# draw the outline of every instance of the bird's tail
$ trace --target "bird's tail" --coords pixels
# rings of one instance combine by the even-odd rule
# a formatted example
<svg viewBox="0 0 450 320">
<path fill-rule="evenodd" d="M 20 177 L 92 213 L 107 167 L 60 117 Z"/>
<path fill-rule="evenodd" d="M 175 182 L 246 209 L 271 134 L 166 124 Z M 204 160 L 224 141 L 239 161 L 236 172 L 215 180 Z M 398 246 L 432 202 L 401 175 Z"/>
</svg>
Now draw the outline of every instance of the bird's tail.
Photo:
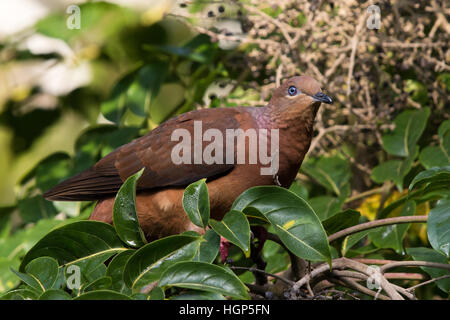
<svg viewBox="0 0 450 320">
<path fill-rule="evenodd" d="M 62 182 L 44 193 L 44 198 L 53 201 L 92 201 L 101 199 L 115 195 L 123 183 L 119 176 L 115 175 L 107 176 L 101 175 L 92 168 L 90 168 Z"/>
</svg>

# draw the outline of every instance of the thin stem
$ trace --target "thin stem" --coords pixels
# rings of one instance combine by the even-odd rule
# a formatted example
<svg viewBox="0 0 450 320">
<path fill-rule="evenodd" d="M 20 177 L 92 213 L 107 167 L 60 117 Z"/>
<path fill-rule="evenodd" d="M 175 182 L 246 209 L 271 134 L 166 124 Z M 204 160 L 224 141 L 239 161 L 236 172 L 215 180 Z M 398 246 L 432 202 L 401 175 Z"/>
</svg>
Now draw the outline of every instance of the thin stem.
<svg viewBox="0 0 450 320">
<path fill-rule="evenodd" d="M 229 267 L 233 270 L 244 270 L 252 272 L 256 272 L 261 273 L 266 275 L 271 276 L 282 281 L 291 286 L 295 284 L 294 282 L 278 275 L 267 272 L 264 270 L 257 269 L 255 268 L 242 267 L 234 266 Z"/>
<path fill-rule="evenodd" d="M 380 267 L 380 272 L 383 273 L 387 270 L 396 267 L 408 267 L 413 266 L 424 267 L 428 267 L 444 269 L 450 270 L 450 264 L 437 263 L 433 262 L 425 261 L 397 261 L 399 262 L 394 262 L 384 265 Z"/>
<path fill-rule="evenodd" d="M 450 275 L 445 275 L 435 278 L 429 280 L 418 284 L 406 289 L 408 291 L 413 291 L 419 287 L 435 282 L 443 279 L 450 278 Z"/>
</svg>

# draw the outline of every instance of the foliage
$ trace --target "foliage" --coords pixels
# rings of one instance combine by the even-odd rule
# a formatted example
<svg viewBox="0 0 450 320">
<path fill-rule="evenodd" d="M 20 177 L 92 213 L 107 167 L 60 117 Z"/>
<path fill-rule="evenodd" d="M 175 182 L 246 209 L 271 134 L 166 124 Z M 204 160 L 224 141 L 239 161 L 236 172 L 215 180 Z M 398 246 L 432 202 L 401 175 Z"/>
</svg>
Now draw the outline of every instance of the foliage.
<svg viewBox="0 0 450 320">
<path fill-rule="evenodd" d="M 24 83 L 8 91 L 5 99 L 0 91 L 0 146 L 5 135 L 10 145 L 0 157 L 0 164 L 18 162 L 15 193 L 6 206 L 0 208 L 0 291 L 2 299 L 249 299 L 260 295 L 250 284 L 264 285 L 274 298 L 337 298 L 354 296 L 355 287 L 341 282 L 335 285 L 335 292 L 320 289 L 311 281 L 313 296 L 306 287 L 285 286 L 279 291 L 279 282 L 271 273 L 295 282 L 302 278 L 300 259 L 313 263 L 314 267 L 333 265 L 349 260 L 368 265 L 395 261 L 428 263 L 398 269 L 411 278 L 389 279 L 391 283 L 407 288 L 430 279 L 442 278 L 411 291 L 421 299 L 448 298 L 450 285 L 448 264 L 450 243 L 450 122 L 444 101 L 449 93 L 449 74 L 440 43 L 445 34 L 428 20 L 429 12 L 420 3 L 412 17 L 405 8 L 395 8 L 403 20 L 416 21 L 419 29 L 410 26 L 382 41 L 376 31 L 354 31 L 358 18 L 348 14 L 366 9 L 343 2 L 339 5 L 323 4 L 320 12 L 303 0 L 300 5 L 270 6 L 270 2 L 255 5 L 247 2 L 227 4 L 226 12 L 248 27 L 245 36 L 225 33 L 219 26 L 231 17 L 222 15 L 211 22 L 203 16 L 218 5 L 193 0 L 194 5 L 183 12 L 149 22 L 148 13 L 157 12 L 154 8 L 145 13 L 104 2 L 89 2 L 81 5 L 83 27 L 79 30 L 67 30 L 65 11 L 56 11 L 35 23 L 36 31 L 71 48 L 70 58 L 58 51 L 38 53 L 14 40 L 6 41 L 7 51 L 0 42 L 0 62 L 6 58 L 18 64 L 52 61 L 61 65 L 75 61 L 74 69 L 88 62 L 92 75 L 92 82 L 55 94 L 39 83 Z M 263 104 L 279 78 L 306 72 L 318 78 L 337 103 L 333 106 L 322 106 L 316 123 L 317 133 L 296 180 L 289 189 L 268 186 L 251 188 L 239 196 L 222 221 L 211 219 L 208 189 L 204 179 L 186 187 L 182 205 L 192 223 L 204 229 L 205 233 L 187 232 L 147 243 L 138 222 L 135 204 L 135 188 L 142 171 L 130 177 L 118 192 L 114 206 L 114 226 L 88 220 L 94 203 L 47 202 L 41 194 L 64 179 L 87 168 L 116 148 L 147 132 L 171 117 L 195 108 Z M 359 42 L 353 70 L 349 59 L 351 47 L 346 41 L 354 36 Z M 228 260 L 221 259 L 221 238 L 230 242 Z M 431 29 L 435 34 L 434 46 L 421 38 L 420 34 Z M 386 30 L 397 21 L 390 12 L 383 17 Z M 408 223 L 381 225 L 376 223 L 397 217 Z M 339 278 L 339 270 L 324 269 L 323 276 Z M 397 39 L 407 39 L 420 44 L 413 50 Z M 342 26 L 343 37 L 336 34 L 336 24 Z M 346 232 L 368 224 L 368 227 L 353 233 Z M 360 292 L 356 296 L 365 299 L 371 297 Z M 430 267 L 430 262 L 439 263 L 441 267 Z M 11 195 L 11 184 L 4 188 Z M 422 223 L 413 220 L 423 216 Z"/>
</svg>

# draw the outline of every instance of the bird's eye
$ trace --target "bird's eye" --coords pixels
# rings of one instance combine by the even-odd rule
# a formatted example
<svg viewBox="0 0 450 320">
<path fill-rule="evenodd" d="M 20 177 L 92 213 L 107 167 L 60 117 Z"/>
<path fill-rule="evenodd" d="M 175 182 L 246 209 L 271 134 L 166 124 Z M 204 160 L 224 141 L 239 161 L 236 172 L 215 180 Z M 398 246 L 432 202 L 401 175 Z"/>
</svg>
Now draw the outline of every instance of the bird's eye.
<svg viewBox="0 0 450 320">
<path fill-rule="evenodd" d="M 297 88 L 294 86 L 290 86 L 288 89 L 288 94 L 291 96 L 295 96 L 298 92 Z"/>
</svg>

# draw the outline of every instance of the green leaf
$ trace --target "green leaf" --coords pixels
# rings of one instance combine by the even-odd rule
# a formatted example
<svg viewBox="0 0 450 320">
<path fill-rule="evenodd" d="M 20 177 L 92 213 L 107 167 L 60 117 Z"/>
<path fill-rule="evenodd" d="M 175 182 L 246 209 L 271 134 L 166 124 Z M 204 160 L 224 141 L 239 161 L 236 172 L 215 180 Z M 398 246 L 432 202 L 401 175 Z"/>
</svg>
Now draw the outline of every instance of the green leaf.
<svg viewBox="0 0 450 320">
<path fill-rule="evenodd" d="M 131 298 L 123 294 L 118 293 L 114 291 L 108 290 L 98 290 L 94 291 L 90 291 L 92 292 L 85 293 L 73 299 L 76 300 L 132 300 Z"/>
<path fill-rule="evenodd" d="M 371 175 L 372 180 L 377 183 L 382 183 L 388 180 L 393 180 L 401 191 L 403 188 L 403 182 L 404 178 L 411 169 L 413 162 L 417 155 L 418 146 L 413 146 L 415 152 L 410 156 L 403 160 L 389 160 L 380 164 L 373 168 Z"/>
<path fill-rule="evenodd" d="M 277 234 L 288 249 L 301 258 L 313 261 L 330 261 L 330 253 L 327 236 L 323 227 L 319 219 L 307 202 L 286 189 L 280 187 L 270 186 L 252 187 L 240 195 L 233 204 L 231 209 L 241 211 L 245 213 L 248 208 L 256 209 L 268 219 L 274 228 Z"/>
<path fill-rule="evenodd" d="M 74 172 L 80 172 L 95 164 L 100 158 L 105 156 L 118 147 L 130 141 L 139 135 L 139 128 L 135 127 L 126 127 L 120 128 L 114 125 L 95 125 L 97 126 L 90 127 L 80 135 L 76 141 L 75 145 Z"/>
<path fill-rule="evenodd" d="M 55 259 L 48 257 L 40 257 L 33 260 L 26 265 L 25 269 L 26 273 L 35 277 L 41 283 L 45 290 L 53 288 L 55 284 L 58 277 L 58 263 Z"/>
<path fill-rule="evenodd" d="M 111 277 L 105 276 L 100 278 L 99 278 L 86 285 L 82 290 L 83 294 L 84 293 L 97 290 L 101 290 L 110 289 L 112 285 L 112 281 Z"/>
<path fill-rule="evenodd" d="M 25 270 L 25 266 L 33 259 L 43 256 L 48 256 L 57 260 L 60 265 L 76 263 L 79 267 L 83 264 L 89 263 L 89 260 L 100 257 L 105 260 L 118 252 L 126 250 L 123 245 L 112 226 L 103 222 L 93 221 L 78 221 L 55 229 L 42 238 L 25 256 L 20 267 L 21 271 Z"/>
<path fill-rule="evenodd" d="M 12 269 L 11 271 L 18 277 L 26 284 L 30 287 L 37 291 L 39 293 L 46 291 L 43 285 L 35 276 L 20 272 L 16 271 Z"/>
<path fill-rule="evenodd" d="M 215 260 L 219 251 L 220 245 L 220 236 L 213 230 L 208 230 L 200 239 L 189 244 L 184 248 L 189 251 L 191 246 L 195 253 L 192 261 L 206 262 L 211 263 Z"/>
<path fill-rule="evenodd" d="M 51 289 L 46 291 L 39 296 L 38 300 L 72 300 L 72 297 L 66 292 L 62 290 L 56 289 Z"/>
<path fill-rule="evenodd" d="M 288 269 L 289 263 L 289 256 L 286 250 L 279 244 L 269 240 L 264 243 L 262 254 L 264 259 L 267 263 L 265 270 L 266 271 L 274 274 Z"/>
<path fill-rule="evenodd" d="M 301 198 L 307 200 L 309 195 L 308 194 L 308 190 L 305 185 L 304 185 L 298 181 L 294 181 L 291 185 L 289 189 L 291 191 Z"/>
<path fill-rule="evenodd" d="M 450 163 L 450 120 L 445 120 L 440 126 L 438 130 L 439 142 L 439 146 L 428 146 L 423 149 L 419 157 L 419 159 L 423 166 L 427 169 L 434 167 L 439 167 L 448 166 Z"/>
<path fill-rule="evenodd" d="M 125 266 L 124 275 L 124 282 L 129 288 L 136 289 L 149 284 L 159 278 L 163 271 L 176 262 L 189 260 L 193 259 L 196 252 L 195 247 L 187 246 L 192 242 L 200 239 L 200 237 L 184 235 L 176 235 L 160 239 L 152 242 L 138 249 L 128 260 Z"/>
<path fill-rule="evenodd" d="M 430 113 L 430 108 L 423 108 L 418 110 L 408 110 L 404 111 L 394 120 L 395 128 L 392 133 L 383 135 L 382 138 L 382 146 L 389 154 L 397 156 L 408 157 L 414 154 L 414 150 L 417 142 L 424 130 Z"/>
<path fill-rule="evenodd" d="M 31 197 L 18 200 L 18 206 L 22 219 L 27 223 L 32 222 L 36 222 L 42 219 L 53 217 L 58 213 L 52 203 L 44 199 L 42 195 L 38 195 Z"/>
<path fill-rule="evenodd" d="M 159 282 L 159 286 L 164 287 L 179 287 L 217 293 L 240 299 L 249 299 L 248 290 L 235 274 L 218 266 L 201 262 L 180 262 L 167 269 L 163 274 Z"/>
<path fill-rule="evenodd" d="M 362 239 L 372 232 L 374 230 L 370 229 L 368 230 L 362 231 L 351 235 L 344 238 L 344 239 L 341 246 L 341 252 L 342 256 L 346 256 L 350 249 L 355 245 Z"/>
<path fill-rule="evenodd" d="M 450 153 L 450 148 L 446 150 L 441 149 L 443 146 L 426 146 L 421 152 L 419 156 L 419 160 L 422 165 L 427 169 L 435 167 L 447 166 L 450 162 L 450 158 L 448 156 Z M 448 136 L 447 140 L 450 140 L 450 133 Z"/>
<path fill-rule="evenodd" d="M 341 211 L 343 200 L 335 197 L 329 196 L 319 196 L 312 198 L 308 201 L 314 211 L 318 216 L 321 221 L 323 221 L 333 216 Z"/>
<path fill-rule="evenodd" d="M 121 240 L 131 247 L 137 248 L 142 246 L 147 243 L 144 233 L 140 227 L 136 210 L 136 186 L 139 179 L 143 175 L 144 167 L 141 170 L 128 178 L 120 188 L 115 198 L 113 210 L 113 223 L 116 231 Z"/>
<path fill-rule="evenodd" d="M 330 157 L 310 158 L 302 164 L 302 170 L 313 178 L 326 188 L 331 191 L 340 196 L 351 176 L 350 167 L 348 161 L 336 156 Z"/>
<path fill-rule="evenodd" d="M 27 289 L 17 289 L 8 292 L 0 296 L 0 300 L 34 300 L 38 298 L 38 294 L 36 291 Z"/>
<path fill-rule="evenodd" d="M 408 254 L 412 256 L 414 260 L 419 261 L 426 261 L 447 264 L 448 262 L 445 256 L 441 253 L 432 249 L 428 248 L 418 247 L 420 248 L 407 248 L 406 250 Z M 428 267 L 420 267 L 432 278 L 437 278 L 445 275 L 449 275 L 450 273 L 448 270 Z M 450 292 L 450 278 L 449 278 L 436 281 L 437 286 L 447 294 Z"/>
<path fill-rule="evenodd" d="M 206 183 L 205 184 L 206 179 L 202 179 L 198 181 L 191 184 L 185 189 L 182 199 L 183 207 L 189 218 L 194 224 L 202 228 L 206 228 L 208 224 L 210 213 L 209 195 Z"/>
<path fill-rule="evenodd" d="M 204 292 L 196 290 L 188 290 L 188 291 L 178 295 L 171 297 L 170 300 L 222 300 L 226 300 L 224 296 L 221 294 L 214 292 Z"/>
<path fill-rule="evenodd" d="M 165 295 L 164 291 L 160 286 L 153 288 L 149 294 L 149 300 L 163 300 L 165 299 Z"/>
<path fill-rule="evenodd" d="M 438 167 L 429 169 L 421 172 L 415 176 L 409 187 L 410 192 L 413 188 L 417 188 L 429 183 L 444 183 L 447 187 L 447 189 L 450 188 L 450 165 L 445 167 Z"/>
<path fill-rule="evenodd" d="M 351 209 L 346 210 L 338 213 L 330 217 L 322 222 L 323 226 L 328 234 L 332 234 L 339 231 L 350 227 L 355 225 L 359 223 L 360 214 L 358 211 Z"/>
<path fill-rule="evenodd" d="M 18 257 L 11 258 L 5 257 L 0 257 L 0 294 L 8 290 L 15 288 L 20 282 L 19 278 L 11 271 L 18 268 L 20 264 L 20 261 Z"/>
<path fill-rule="evenodd" d="M 124 251 L 118 254 L 112 259 L 107 268 L 106 275 L 112 279 L 112 290 L 127 294 L 132 293 L 129 289 L 125 284 L 123 277 L 125 266 L 130 257 L 135 253 L 135 250 L 131 250 Z"/>
<path fill-rule="evenodd" d="M 138 70 L 134 79 L 128 88 L 126 95 L 127 107 L 134 113 L 139 116 L 146 117 L 158 93 L 166 75 L 168 69 L 168 65 L 161 62 L 143 66 Z"/>
<path fill-rule="evenodd" d="M 72 163 L 71 164 L 70 156 L 66 153 L 58 152 L 51 155 L 40 161 L 35 170 L 36 182 L 37 187 L 42 191 L 46 191 L 57 184 L 70 175 Z"/>
<path fill-rule="evenodd" d="M 427 230 L 428 238 L 432 247 L 437 251 L 444 253 L 448 257 L 450 257 L 450 199 L 441 199 L 437 204 L 435 208 L 430 211 L 429 216 L 427 223 Z"/>
<path fill-rule="evenodd" d="M 213 230 L 223 237 L 243 250 L 247 258 L 250 256 L 250 226 L 248 220 L 242 212 L 235 210 L 231 210 L 225 215 L 221 221 L 211 219 L 210 224 Z"/>
<path fill-rule="evenodd" d="M 127 109 L 127 92 L 134 78 L 134 72 L 128 74 L 118 81 L 116 85 L 114 86 L 108 99 L 102 103 L 100 109 L 105 118 L 113 122 L 118 125 L 122 122 L 122 119 Z"/>
<path fill-rule="evenodd" d="M 393 225 L 385 226 L 373 229 L 369 235 L 369 239 L 379 248 L 391 248 L 395 250 L 398 254 L 403 254 L 403 239 L 410 224 L 395 224 Z M 400 216 L 410 216 L 414 215 L 416 208 L 415 200 L 408 200 L 403 207 L 401 213 L 400 211 Z"/>
</svg>

